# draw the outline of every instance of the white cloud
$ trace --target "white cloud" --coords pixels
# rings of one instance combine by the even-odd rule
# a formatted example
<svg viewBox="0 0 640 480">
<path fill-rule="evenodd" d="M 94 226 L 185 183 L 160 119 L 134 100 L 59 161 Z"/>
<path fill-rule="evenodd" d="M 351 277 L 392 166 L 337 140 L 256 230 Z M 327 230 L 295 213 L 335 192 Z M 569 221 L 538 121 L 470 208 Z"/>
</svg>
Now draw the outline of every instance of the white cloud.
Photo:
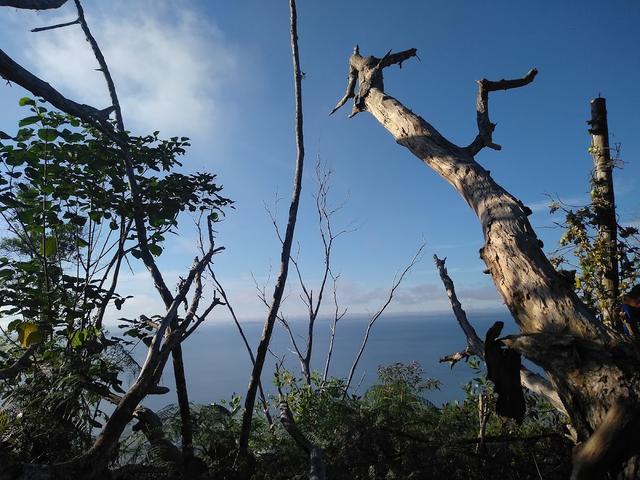
<svg viewBox="0 0 640 480">
<path fill-rule="evenodd" d="M 104 54 L 117 87 L 127 127 L 140 134 L 160 130 L 163 137 L 182 135 L 210 140 L 212 132 L 218 131 L 228 115 L 224 101 L 224 87 L 234 79 L 238 65 L 234 49 L 213 21 L 194 11 L 191 2 L 138 1 L 117 0 L 104 4 L 94 3 L 87 11 L 90 26 Z M 96 71 L 97 63 L 90 48 L 78 26 L 34 34 L 26 33 L 21 44 L 26 50 L 25 55 L 34 71 L 73 99 L 102 108 L 110 104 L 101 72 Z M 68 21 L 73 12 L 68 9 L 54 17 L 39 21 L 45 24 Z"/>
</svg>

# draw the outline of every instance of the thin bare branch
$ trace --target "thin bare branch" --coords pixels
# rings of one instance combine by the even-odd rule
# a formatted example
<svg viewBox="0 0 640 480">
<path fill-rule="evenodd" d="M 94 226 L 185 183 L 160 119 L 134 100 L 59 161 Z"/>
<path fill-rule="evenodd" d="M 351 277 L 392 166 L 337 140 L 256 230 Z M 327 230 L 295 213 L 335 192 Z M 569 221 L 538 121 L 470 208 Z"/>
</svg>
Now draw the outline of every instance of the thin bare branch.
<svg viewBox="0 0 640 480">
<path fill-rule="evenodd" d="M 305 368 L 305 355 L 303 355 L 296 341 L 291 328 L 288 322 L 282 315 L 279 315 L 278 319 L 287 332 L 294 350 L 294 352 L 297 356 L 299 360 L 301 365 L 301 369 L 306 378 L 308 378 L 307 371 Z"/>
<path fill-rule="evenodd" d="M 341 312 L 337 297 L 337 281 L 340 275 L 334 275 L 331 271 L 330 273 L 332 280 L 332 294 L 334 306 L 333 320 L 330 326 L 331 335 L 330 336 L 329 346 L 326 359 L 323 375 L 323 382 L 327 382 L 328 374 L 332 356 L 337 326 L 338 322 L 347 314 L 347 308 L 344 308 Z"/>
<path fill-rule="evenodd" d="M 449 355 L 444 356 L 439 359 L 439 362 L 442 363 L 448 362 L 451 368 L 457 363 L 462 360 L 467 360 L 470 356 L 475 355 L 471 351 L 470 347 L 468 345 L 463 351 L 459 351 Z"/>
<path fill-rule="evenodd" d="M 454 284 L 452 280 L 449 276 L 445 266 L 446 258 L 440 259 L 434 254 L 433 258 L 449 299 L 455 316 L 466 337 L 470 351 L 475 355 L 483 357 L 484 351 L 484 344 L 467 318 L 466 313 L 457 297 Z"/>
<path fill-rule="evenodd" d="M 64 28 L 66 27 L 75 25 L 80 23 L 80 19 L 76 19 L 76 20 L 68 22 L 53 25 L 49 26 L 34 28 L 30 31 L 33 33 L 47 31 L 55 29 Z"/>
<path fill-rule="evenodd" d="M 420 259 L 425 244 L 422 244 L 418 249 L 409 263 L 400 274 L 395 277 L 391 288 L 385 302 L 375 314 L 370 318 L 364 334 L 362 343 L 348 374 L 345 390 L 345 395 L 346 395 L 352 382 L 355 371 L 368 342 L 370 333 L 373 326 L 393 300 L 395 292 L 401 284 L 405 277 Z"/>
</svg>

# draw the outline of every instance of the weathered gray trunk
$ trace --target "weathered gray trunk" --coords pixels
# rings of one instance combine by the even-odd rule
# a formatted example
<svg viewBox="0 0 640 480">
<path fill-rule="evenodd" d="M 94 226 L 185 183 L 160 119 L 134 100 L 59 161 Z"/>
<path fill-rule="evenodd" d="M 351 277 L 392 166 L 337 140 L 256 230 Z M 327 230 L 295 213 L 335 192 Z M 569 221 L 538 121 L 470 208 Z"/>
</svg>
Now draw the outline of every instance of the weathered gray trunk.
<svg viewBox="0 0 640 480">
<path fill-rule="evenodd" d="M 619 468 L 620 462 L 637 453 L 637 440 L 635 431 L 627 426 L 638 422 L 635 410 L 640 392 L 639 353 L 627 339 L 604 327 L 561 279 L 542 251 L 541 246 L 527 218 L 529 211 L 522 203 L 496 183 L 485 169 L 474 160 L 474 154 L 484 146 L 500 149 L 490 140 L 494 125 L 488 122 L 488 112 L 478 110 L 480 134 L 468 148 L 459 147 L 447 140 L 430 124 L 383 91 L 382 68 L 402 62 L 415 55 L 415 49 L 381 58 L 361 57 L 356 49 L 350 60 L 350 84 L 338 107 L 350 97 L 357 98 L 353 114 L 363 110 L 370 112 L 387 130 L 399 144 L 405 147 L 456 189 L 479 218 L 485 242 L 481 255 L 499 292 L 524 335 L 507 338 L 505 342 L 545 369 L 553 382 L 577 432 L 578 440 L 589 446 L 588 440 L 599 428 L 606 429 L 611 427 L 609 411 L 614 406 L 624 412 L 625 422 L 619 422 L 612 445 L 594 442 L 600 456 L 576 456 L 575 478 L 596 478 L 610 468 Z M 492 83 L 503 89 L 524 85 L 515 81 L 490 82 L 482 79 L 479 90 Z M 360 83 L 357 97 L 354 92 L 356 75 Z M 479 103 L 488 99 L 486 90 Z M 481 117 L 487 118 L 484 126 Z"/>
<path fill-rule="evenodd" d="M 605 322 L 618 331 L 622 331 L 622 325 L 618 314 L 619 294 L 619 273 L 617 251 L 617 226 L 613 180 L 613 166 L 610 151 L 606 105 L 606 99 L 599 97 L 591 101 L 591 116 L 589 131 L 592 137 L 591 153 L 594 159 L 594 166 L 591 195 L 593 207 L 598 227 L 598 234 L 597 245 L 602 251 L 603 274 L 601 279 L 604 295 L 599 300 L 599 308 Z"/>
</svg>

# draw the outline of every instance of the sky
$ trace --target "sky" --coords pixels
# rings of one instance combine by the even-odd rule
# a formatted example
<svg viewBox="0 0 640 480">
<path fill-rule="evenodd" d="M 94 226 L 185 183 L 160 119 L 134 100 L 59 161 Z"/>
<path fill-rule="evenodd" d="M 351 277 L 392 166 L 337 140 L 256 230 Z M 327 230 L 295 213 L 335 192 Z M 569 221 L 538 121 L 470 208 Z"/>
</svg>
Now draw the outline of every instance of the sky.
<svg viewBox="0 0 640 480">
<path fill-rule="evenodd" d="M 376 55 L 416 47 L 420 58 L 385 71 L 385 89 L 456 144 L 468 144 L 476 135 L 475 111 L 476 79 L 520 78 L 533 66 L 541 73 L 527 88 L 491 94 L 491 119 L 498 124 L 493 138 L 504 150 L 480 152 L 477 159 L 499 183 L 533 209 L 532 222 L 547 251 L 553 251 L 561 231 L 549 227 L 558 219 L 548 214 L 549 195 L 579 206 L 588 200 L 590 166 L 588 125 L 590 99 L 601 95 L 607 98 L 611 143 L 620 143 L 624 168 L 614 174 L 621 223 L 640 225 L 640 200 L 636 192 L 640 175 L 640 108 L 639 3 L 631 0 L 602 2 L 424 1 L 313 1 L 298 0 L 298 31 L 303 80 L 304 130 L 307 156 L 301 207 L 295 239 L 304 276 L 310 286 L 317 289 L 323 261 L 314 202 L 314 165 L 319 158 L 333 170 L 330 203 L 344 206 L 335 217 L 334 228 L 353 230 L 338 239 L 332 264 L 339 275 L 338 300 L 353 316 L 373 312 L 382 304 L 395 276 L 425 241 L 424 257 L 407 278 L 389 311 L 397 314 L 447 312 L 449 304 L 432 261 L 433 253 L 445 258 L 463 305 L 469 311 L 504 309 L 477 253 L 483 241 L 478 219 L 455 191 L 403 148 L 366 112 L 348 120 L 349 105 L 330 117 L 328 113 L 345 91 L 348 58 L 357 43 L 362 53 Z M 216 258 L 215 268 L 242 320 L 260 320 L 266 313 L 253 284 L 272 286 L 281 249 L 266 209 L 275 212 L 283 229 L 288 206 L 295 158 L 293 80 L 290 49 L 288 1 L 280 0 L 199 1 L 195 0 L 85 0 L 86 16 L 109 64 L 118 90 L 127 127 L 137 134 L 160 130 L 163 137 L 189 135 L 193 145 L 184 161 L 184 171 L 210 171 L 217 174 L 225 194 L 236 202 L 218 227 L 218 243 L 227 249 Z M 104 109 L 109 103 L 103 79 L 78 26 L 33 34 L 29 29 L 75 19 L 73 2 L 58 10 L 38 13 L 5 8 L 0 13 L 0 40 L 3 51 L 72 99 Z M 191 219 L 185 216 L 178 236 L 170 237 L 160 264 L 171 283 L 187 270 L 198 250 Z M 128 303 L 126 315 L 161 313 L 162 305 L 143 266 L 137 265 L 120 282 L 120 293 L 136 297 Z M 0 130 L 12 131 L 23 115 L 16 102 L 27 93 L 18 86 L 0 85 Z M 305 311 L 292 275 L 282 311 L 294 319 Z M 222 312 L 212 321 L 228 321 Z"/>
</svg>

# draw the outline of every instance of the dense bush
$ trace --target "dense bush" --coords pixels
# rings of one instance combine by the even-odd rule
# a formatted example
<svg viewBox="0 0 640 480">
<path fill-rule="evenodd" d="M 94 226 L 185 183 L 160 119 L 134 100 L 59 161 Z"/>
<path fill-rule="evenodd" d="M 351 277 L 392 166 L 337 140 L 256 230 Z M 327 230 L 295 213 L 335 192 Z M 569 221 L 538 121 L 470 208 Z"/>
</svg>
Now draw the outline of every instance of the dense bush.
<svg viewBox="0 0 640 480">
<path fill-rule="evenodd" d="M 484 448 L 478 448 L 478 396 L 482 392 L 491 404 L 493 395 L 490 385 L 480 375 L 465 387 L 465 399 L 437 407 L 428 400 L 429 391 L 440 386 L 436 380 L 425 379 L 419 363 L 394 364 L 380 368 L 378 382 L 360 397 L 344 396 L 344 382 L 338 378 L 322 382 L 320 375 L 313 375 L 311 386 L 288 372 L 281 372 L 277 381 L 283 392 L 299 427 L 308 438 L 324 450 L 329 479 L 485 479 L 497 476 L 512 479 L 566 479 L 570 474 L 571 443 L 562 435 L 566 421 L 548 405 L 533 396 L 527 396 L 528 414 L 521 425 L 490 415 L 488 421 Z M 207 467 L 211 478 L 233 478 L 233 466 L 239 422 L 240 400 L 236 396 L 228 403 L 193 407 L 196 427 L 196 451 Z M 254 458 L 254 480 L 305 478 L 309 463 L 306 455 L 276 420 L 271 430 L 262 411 L 256 410 L 257 422 L 250 442 Z M 171 406 L 161 411 L 167 437 L 178 445 L 180 440 L 179 417 L 176 407 Z M 129 445 L 128 460 L 134 444 L 136 449 L 135 462 L 155 464 L 154 456 L 138 433 L 122 442 Z M 480 372 L 477 362 L 474 367 Z"/>
</svg>

